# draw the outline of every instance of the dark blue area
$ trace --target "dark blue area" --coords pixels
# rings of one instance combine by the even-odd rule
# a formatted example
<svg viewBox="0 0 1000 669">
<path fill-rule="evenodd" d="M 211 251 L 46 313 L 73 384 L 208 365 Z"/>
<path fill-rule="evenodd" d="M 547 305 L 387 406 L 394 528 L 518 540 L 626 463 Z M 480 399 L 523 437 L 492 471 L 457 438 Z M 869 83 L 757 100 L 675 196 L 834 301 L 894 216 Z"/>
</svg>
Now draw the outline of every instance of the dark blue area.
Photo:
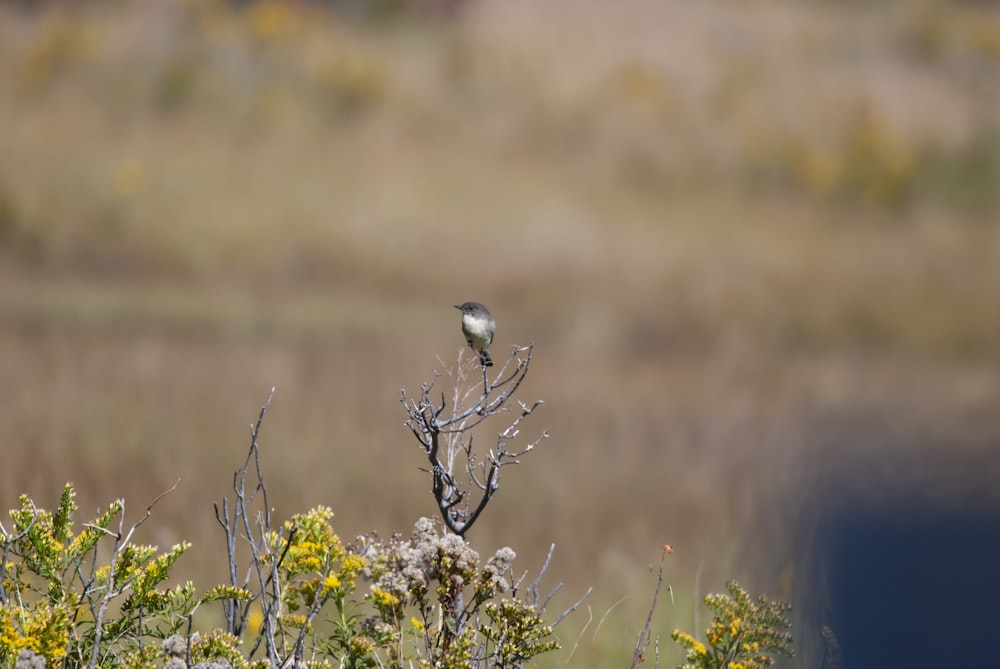
<svg viewBox="0 0 1000 669">
<path fill-rule="evenodd" d="M 1000 517 L 975 511 L 943 511 L 918 504 L 902 504 L 889 508 L 843 509 L 828 520 L 824 539 L 833 630 L 840 642 L 843 669 L 891 668 L 1000 667 Z"/>
</svg>

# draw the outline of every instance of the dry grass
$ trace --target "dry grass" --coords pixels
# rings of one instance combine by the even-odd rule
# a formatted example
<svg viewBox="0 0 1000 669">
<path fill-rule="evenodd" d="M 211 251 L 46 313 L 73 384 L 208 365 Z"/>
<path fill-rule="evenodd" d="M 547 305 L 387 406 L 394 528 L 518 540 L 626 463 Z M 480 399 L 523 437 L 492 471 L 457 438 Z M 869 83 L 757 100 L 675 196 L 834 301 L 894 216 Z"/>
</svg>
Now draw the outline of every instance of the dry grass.
<svg viewBox="0 0 1000 669">
<path fill-rule="evenodd" d="M 1000 235 L 995 194 L 1000 172 L 996 102 L 982 84 L 1000 60 L 1000 22 L 993 8 L 935 2 L 873 8 L 783 2 L 580 5 L 484 1 L 451 23 L 358 24 L 263 3 L 240 15 L 217 3 L 124 5 L 22 12 L 4 6 L 0 33 L 0 377 L 4 382 L 0 500 L 8 509 L 21 491 L 50 505 L 67 479 L 75 482 L 85 511 L 124 495 L 134 512 L 180 477 L 179 490 L 158 507 L 154 542 L 195 541 L 186 568 L 208 581 L 221 577 L 220 538 L 210 511 L 245 451 L 248 425 L 273 384 L 279 389 L 263 430 L 266 469 L 280 516 L 331 504 L 342 533 L 403 530 L 433 506 L 397 402 L 399 386 L 415 387 L 461 346 L 454 303 L 477 298 L 499 318 L 497 349 L 534 340 L 537 358 L 525 392 L 547 400 L 533 427 L 554 435 L 520 468 L 511 470 L 478 538 L 484 550 L 508 542 L 535 566 L 552 540 L 559 545 L 552 571 L 568 582 L 568 596 L 594 583 L 596 617 L 622 595 L 631 597 L 592 645 L 589 632 L 572 664 L 590 667 L 628 657 L 653 578 L 646 568 L 666 541 L 676 548 L 667 573 L 679 599 L 661 612 L 663 630 L 689 618 L 693 595 L 736 575 L 764 588 L 795 551 L 781 519 L 824 474 L 891 455 L 893 462 L 924 462 L 946 453 L 959 479 L 997 464 L 982 452 L 1000 433 L 989 409 L 1000 401 Z"/>
</svg>

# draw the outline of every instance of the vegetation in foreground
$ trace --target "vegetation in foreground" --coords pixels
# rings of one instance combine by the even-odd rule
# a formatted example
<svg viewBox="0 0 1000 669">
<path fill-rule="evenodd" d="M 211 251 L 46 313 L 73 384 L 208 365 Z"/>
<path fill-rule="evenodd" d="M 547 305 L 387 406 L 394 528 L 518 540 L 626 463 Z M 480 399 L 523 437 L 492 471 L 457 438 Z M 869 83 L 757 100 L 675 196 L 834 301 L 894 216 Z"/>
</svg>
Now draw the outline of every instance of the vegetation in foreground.
<svg viewBox="0 0 1000 669">
<path fill-rule="evenodd" d="M 261 411 L 244 465 L 233 476 L 233 496 L 216 505 L 216 516 L 225 533 L 230 582 L 199 593 L 191 582 L 167 586 L 172 566 L 192 546 L 185 541 L 166 551 L 132 541 L 137 528 L 151 518 L 156 499 L 137 523 L 126 525 L 124 500 L 115 500 L 101 516 L 77 526 L 74 488 L 68 483 L 54 512 L 40 508 L 25 494 L 11 514 L 12 528 L 2 526 L 3 548 L 0 564 L 0 662 L 9 667 L 123 667 L 128 668 L 249 667 L 429 667 L 455 669 L 524 667 L 535 656 L 561 648 L 553 628 L 579 605 L 583 598 L 549 623 L 543 620 L 553 593 L 543 596 L 539 588 L 548 562 L 532 582 L 514 570 L 515 551 L 505 546 L 484 560 L 465 538 L 500 487 L 500 471 L 532 451 L 546 435 L 513 450 L 510 444 L 541 402 L 526 404 L 513 398 L 530 368 L 532 347 L 516 349 L 492 378 L 483 366 L 481 387 L 460 360 L 450 401 L 433 399 L 440 376 L 422 386 L 418 399 L 401 396 L 409 427 L 430 462 L 431 488 L 444 524 L 420 518 L 409 537 L 363 536 L 347 547 L 332 527 L 332 510 L 321 505 L 276 525 L 260 465 L 258 438 L 270 398 Z M 704 643 L 679 630 L 671 635 L 686 649 L 687 669 L 755 669 L 771 665 L 775 654 L 792 654 L 783 605 L 760 598 L 755 604 L 738 584 L 730 581 L 728 594 L 707 596 L 706 603 L 716 613 Z M 472 432 L 487 421 L 513 411 L 516 417 L 496 433 L 495 444 L 482 454 L 473 449 Z M 210 606 L 222 606 L 224 626 L 196 632 L 195 615 Z M 637 642 L 632 667 L 642 662 L 651 636 L 648 622 Z M 662 559 L 650 619 L 662 584 Z M 661 664 L 656 636 L 656 667 Z"/>
</svg>

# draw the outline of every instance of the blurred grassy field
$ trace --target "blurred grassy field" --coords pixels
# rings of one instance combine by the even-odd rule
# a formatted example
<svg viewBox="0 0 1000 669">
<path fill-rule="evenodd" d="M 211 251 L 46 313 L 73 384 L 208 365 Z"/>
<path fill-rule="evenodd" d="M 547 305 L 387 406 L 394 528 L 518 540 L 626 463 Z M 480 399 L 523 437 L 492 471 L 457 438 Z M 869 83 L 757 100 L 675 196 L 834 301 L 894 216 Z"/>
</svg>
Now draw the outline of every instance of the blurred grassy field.
<svg viewBox="0 0 1000 669">
<path fill-rule="evenodd" d="M 541 449 L 505 473 L 501 494 L 471 538 L 484 552 L 509 543 L 533 570 L 554 540 L 553 577 L 566 582 L 566 601 L 593 584 L 593 621 L 568 666 L 620 665 L 641 625 L 661 544 L 675 546 L 666 571 L 677 601 L 659 611 L 659 634 L 691 622 L 693 598 L 734 576 L 775 595 L 796 598 L 795 540 L 788 524 L 800 506 L 862 472 L 874 482 L 925 486 L 929 495 L 988 495 L 1000 428 L 1000 94 L 1000 13 L 988 5 L 927 0 L 916 3 L 688 2 L 470 3 L 455 18 L 392 16 L 363 21 L 285 2 L 256 2 L 241 11 L 208 1 L 0 7 L 0 129 L 0 503 L 6 510 L 24 492 L 50 506 L 67 480 L 77 485 L 82 518 L 121 495 L 137 518 L 151 498 L 180 479 L 177 491 L 159 503 L 145 539 L 162 545 L 188 538 L 196 545 L 178 566 L 205 586 L 224 576 L 221 537 L 211 511 L 247 450 L 249 425 L 273 385 L 278 391 L 263 428 L 265 474 L 280 518 L 323 503 L 334 507 L 341 533 L 406 531 L 434 506 L 397 398 L 452 361 L 462 344 L 455 304 L 472 298 L 488 304 L 499 322 L 495 351 L 534 341 L 536 357 L 522 398 L 546 400 L 524 433 L 551 432 Z M 588 615 L 566 622 L 567 647 Z M 623 598 L 595 635 L 596 621 Z"/>
</svg>

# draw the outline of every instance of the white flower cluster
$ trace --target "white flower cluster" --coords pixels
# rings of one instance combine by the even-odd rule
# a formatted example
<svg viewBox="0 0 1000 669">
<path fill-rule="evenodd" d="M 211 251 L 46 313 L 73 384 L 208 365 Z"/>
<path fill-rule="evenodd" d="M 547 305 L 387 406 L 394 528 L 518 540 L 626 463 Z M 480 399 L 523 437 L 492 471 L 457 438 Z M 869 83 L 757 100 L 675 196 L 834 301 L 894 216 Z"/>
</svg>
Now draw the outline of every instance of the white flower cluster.
<svg viewBox="0 0 1000 669">
<path fill-rule="evenodd" d="M 47 663 L 44 656 L 36 653 L 32 649 L 26 648 L 21 650 L 16 660 L 15 669 L 46 669 Z"/>
<path fill-rule="evenodd" d="M 416 523 L 410 539 L 406 540 L 396 537 L 384 544 L 373 542 L 369 539 L 359 538 L 363 545 L 362 554 L 368 562 L 367 576 L 373 580 L 372 586 L 396 596 L 402 601 L 417 601 L 423 597 L 431 583 L 446 581 L 459 586 L 467 585 L 469 579 L 476 577 L 481 557 L 461 536 L 447 532 L 440 532 L 434 520 L 421 517 Z M 488 585 L 490 596 L 509 590 L 511 585 L 507 579 L 512 561 L 516 556 L 512 549 L 505 547 L 489 558 L 480 575 L 480 582 Z"/>
<path fill-rule="evenodd" d="M 517 557 L 515 551 L 509 547 L 505 547 L 498 550 L 487 562 L 483 570 L 483 575 L 490 592 L 490 596 L 503 593 L 510 590 L 510 584 L 507 577 L 511 570 L 512 561 Z"/>
</svg>

